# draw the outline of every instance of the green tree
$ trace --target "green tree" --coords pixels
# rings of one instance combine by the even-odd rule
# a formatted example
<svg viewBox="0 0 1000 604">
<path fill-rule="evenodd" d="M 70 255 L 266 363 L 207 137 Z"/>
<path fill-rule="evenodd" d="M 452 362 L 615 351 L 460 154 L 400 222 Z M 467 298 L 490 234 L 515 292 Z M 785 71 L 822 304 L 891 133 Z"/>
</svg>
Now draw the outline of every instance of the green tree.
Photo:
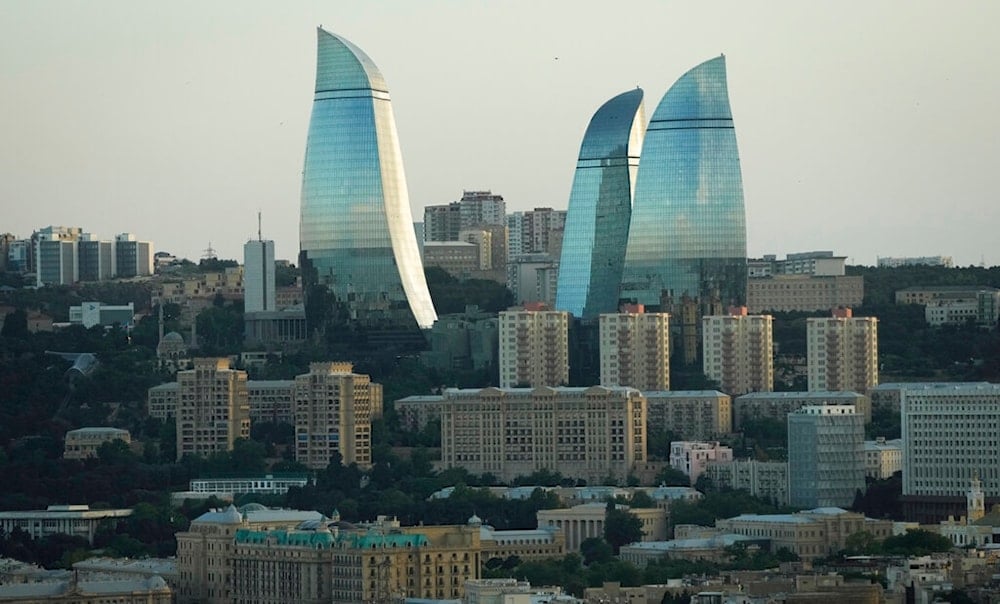
<svg viewBox="0 0 1000 604">
<path fill-rule="evenodd" d="M 580 547 L 580 553 L 582 554 L 584 564 L 589 565 L 596 562 L 599 563 L 610 561 L 614 556 L 613 548 L 607 541 L 599 537 L 590 537 L 581 542 Z"/>
<path fill-rule="evenodd" d="M 641 541 L 643 535 L 641 522 L 636 516 L 626 509 L 619 509 L 613 502 L 609 502 L 606 513 L 604 538 L 612 547 L 614 554 L 617 555 L 622 545 Z"/>
<path fill-rule="evenodd" d="M 690 486 L 691 483 L 690 478 L 687 474 L 666 464 L 661 471 L 657 475 L 655 479 L 657 484 L 665 486 Z"/>
<path fill-rule="evenodd" d="M 0 336 L 7 338 L 26 338 L 29 334 L 27 320 L 27 314 L 24 309 L 19 308 L 4 317 L 2 330 L 0 328 Z"/>
</svg>

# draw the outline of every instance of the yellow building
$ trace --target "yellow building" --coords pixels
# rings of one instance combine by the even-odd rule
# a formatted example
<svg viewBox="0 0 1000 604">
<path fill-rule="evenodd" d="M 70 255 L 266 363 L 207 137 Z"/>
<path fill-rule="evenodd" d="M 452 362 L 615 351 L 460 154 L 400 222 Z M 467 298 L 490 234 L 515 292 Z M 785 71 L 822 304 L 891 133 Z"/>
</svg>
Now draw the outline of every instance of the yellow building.
<svg viewBox="0 0 1000 604">
<path fill-rule="evenodd" d="M 601 314 L 599 320 L 601 386 L 626 386 L 644 390 L 670 390 L 670 315 L 666 313 L 645 313 L 642 305 L 627 305 L 622 313 Z"/>
<path fill-rule="evenodd" d="M 129 430 L 106 427 L 89 427 L 68 431 L 65 436 L 64 459 L 83 459 L 97 456 L 97 452 L 102 444 L 119 440 L 128 445 L 131 441 Z"/>
<path fill-rule="evenodd" d="M 250 422 L 246 372 L 230 368 L 230 361 L 225 358 L 196 358 L 194 362 L 194 369 L 177 372 L 178 393 L 176 414 L 177 438 L 177 460 L 186 455 L 197 455 L 206 456 L 216 452 L 232 450 L 237 438 L 249 438 Z"/>
<path fill-rule="evenodd" d="M 607 504 L 603 502 L 592 502 L 566 508 L 540 510 L 536 513 L 538 529 L 556 529 L 564 532 L 567 551 L 578 552 L 583 541 L 593 537 L 604 538 Z M 642 541 L 663 541 L 667 534 L 666 510 L 662 508 L 630 508 L 624 505 L 618 504 L 617 509 L 628 511 L 640 520 L 643 534 Z"/>
<path fill-rule="evenodd" d="M 862 303 L 864 295 L 863 276 L 829 275 L 777 275 L 769 278 L 750 278 L 747 282 L 747 305 L 751 313 L 800 311 L 809 312 L 821 311 L 840 306 L 856 306 Z"/>
<path fill-rule="evenodd" d="M 768 315 L 748 315 L 746 307 L 730 308 L 728 315 L 707 316 L 703 318 L 703 371 L 706 377 L 716 382 L 722 391 L 733 396 L 753 392 L 769 392 L 773 390 L 773 352 L 772 317 Z"/>
<path fill-rule="evenodd" d="M 566 476 L 599 482 L 610 476 L 623 483 L 636 464 L 646 461 L 646 400 L 639 391 L 631 388 L 594 386 L 589 388 L 513 388 L 449 389 L 444 392 L 441 405 L 442 467 L 462 467 L 474 474 L 492 473 L 505 482 L 544 469 L 560 472 Z"/>
<path fill-rule="evenodd" d="M 560 311 L 532 310 L 499 312 L 499 383 L 501 387 L 532 386 L 562 386 L 569 382 L 568 339 L 569 313 Z"/>
<path fill-rule="evenodd" d="M 873 317 L 853 317 L 850 308 L 838 308 L 833 311 L 833 316 L 829 318 L 807 318 L 807 356 L 808 390 L 867 392 L 879 383 L 877 319 Z"/>
<path fill-rule="evenodd" d="M 647 401 L 648 430 L 673 432 L 686 440 L 712 440 L 733 431 L 732 421 L 731 396 L 715 390 L 703 391 L 643 391 Z"/>
<path fill-rule="evenodd" d="M 334 452 L 338 452 L 344 465 L 355 463 L 362 467 L 371 467 L 371 420 L 376 409 L 381 410 L 381 386 L 372 384 L 368 375 L 355 374 L 351 363 L 338 362 L 310 363 L 310 373 L 295 377 L 294 423 L 295 427 L 295 455 L 298 462 L 315 469 L 325 469 L 329 464 Z"/>
</svg>

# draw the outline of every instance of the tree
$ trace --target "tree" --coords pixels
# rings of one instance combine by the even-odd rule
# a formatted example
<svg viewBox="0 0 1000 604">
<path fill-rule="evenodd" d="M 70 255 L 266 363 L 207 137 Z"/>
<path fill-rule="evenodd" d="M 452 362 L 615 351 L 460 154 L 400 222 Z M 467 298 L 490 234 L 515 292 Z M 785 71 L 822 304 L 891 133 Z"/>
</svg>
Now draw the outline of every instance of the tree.
<svg viewBox="0 0 1000 604">
<path fill-rule="evenodd" d="M 606 514 L 604 539 L 613 547 L 613 553 L 617 555 L 622 545 L 641 541 L 643 536 L 642 523 L 636 516 L 626 509 L 619 509 L 613 502 L 609 502 Z"/>
<path fill-rule="evenodd" d="M 0 330 L 0 336 L 8 338 L 23 338 L 29 335 L 27 319 L 27 312 L 23 309 L 19 308 L 7 315 L 4 319 L 3 326 Z"/>
<path fill-rule="evenodd" d="M 657 475 L 655 481 L 659 484 L 665 486 L 690 486 L 691 483 L 690 478 L 687 474 L 668 465 L 664 467 Z"/>
<path fill-rule="evenodd" d="M 596 562 L 601 563 L 609 561 L 613 559 L 614 553 L 611 545 L 601 537 L 590 537 L 581 542 L 580 547 L 580 551 L 583 557 L 583 561 L 586 566 Z"/>
</svg>

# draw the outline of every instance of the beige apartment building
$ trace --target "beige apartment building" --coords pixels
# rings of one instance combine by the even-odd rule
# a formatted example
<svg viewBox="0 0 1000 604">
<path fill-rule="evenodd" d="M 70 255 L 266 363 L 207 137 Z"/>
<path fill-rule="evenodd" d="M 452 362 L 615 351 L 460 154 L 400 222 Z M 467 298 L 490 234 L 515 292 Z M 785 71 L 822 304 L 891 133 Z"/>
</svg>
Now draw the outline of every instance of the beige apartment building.
<svg viewBox="0 0 1000 604">
<path fill-rule="evenodd" d="M 859 306 L 863 301 L 864 293 L 863 276 L 829 275 L 777 275 L 772 277 L 762 278 L 749 278 L 747 284 L 747 305 L 750 313 L 802 311 L 813 312 L 841 306 Z"/>
<path fill-rule="evenodd" d="M 65 435 L 63 459 L 84 459 L 97 456 L 98 450 L 102 444 L 120 440 L 126 445 L 131 444 L 131 438 L 128 430 L 109 427 L 87 427 L 69 431 Z"/>
<path fill-rule="evenodd" d="M 736 397 L 733 403 L 733 431 L 741 431 L 748 420 L 773 419 L 784 424 L 788 415 L 803 407 L 811 405 L 854 405 L 858 413 L 864 416 L 866 424 L 871 421 L 872 407 L 870 398 L 862 393 L 847 391 L 797 391 L 793 392 L 755 392 Z"/>
<path fill-rule="evenodd" d="M 727 315 L 707 316 L 703 318 L 703 371 L 706 377 L 715 381 L 723 392 L 734 396 L 751 392 L 769 392 L 773 390 L 773 352 L 772 317 L 768 315 L 749 315 L 746 307 L 731 307 Z"/>
<path fill-rule="evenodd" d="M 643 391 L 647 401 L 647 426 L 650 431 L 671 431 L 686 440 L 711 440 L 732 432 L 732 419 L 731 396 L 715 390 L 703 391 Z"/>
<path fill-rule="evenodd" d="M 670 389 L 670 350 L 669 313 L 645 313 L 642 305 L 627 305 L 622 313 L 611 313 L 599 315 L 600 356 L 600 383 L 604 386 L 626 386 L 644 390 L 657 390 L 662 391 Z"/>
<path fill-rule="evenodd" d="M 836 308 L 829 318 L 807 318 L 807 359 L 808 391 L 851 391 L 866 393 L 879 383 L 877 319 L 874 317 L 853 317 L 850 308 Z"/>
<path fill-rule="evenodd" d="M 177 456 L 178 461 L 185 455 L 195 455 L 206 456 L 216 452 L 232 450 L 237 438 L 249 438 L 250 422 L 246 372 L 230 368 L 230 361 L 226 358 L 195 358 L 193 369 L 177 372 L 178 391 L 176 412 Z"/>
<path fill-rule="evenodd" d="M 343 465 L 355 463 L 364 468 L 371 466 L 371 424 L 374 408 L 381 409 L 381 387 L 373 388 L 369 375 L 353 373 L 353 364 L 346 362 L 310 363 L 310 373 L 296 376 L 294 412 L 296 461 L 314 469 L 324 469 L 329 465 L 334 452 L 340 453 Z"/>
<path fill-rule="evenodd" d="M 442 444 L 441 467 L 462 467 L 474 474 L 492 473 L 504 482 L 544 469 L 561 472 L 565 476 L 599 482 L 610 476 L 623 483 L 636 464 L 646 461 L 646 400 L 639 391 L 629 387 L 595 387 L 448 389 L 442 394 L 441 417 Z"/>
<path fill-rule="evenodd" d="M 563 386 L 569 382 L 568 339 L 569 313 L 561 311 L 535 310 L 517 310 L 499 312 L 499 381 L 501 388 L 551 386 Z"/>
</svg>

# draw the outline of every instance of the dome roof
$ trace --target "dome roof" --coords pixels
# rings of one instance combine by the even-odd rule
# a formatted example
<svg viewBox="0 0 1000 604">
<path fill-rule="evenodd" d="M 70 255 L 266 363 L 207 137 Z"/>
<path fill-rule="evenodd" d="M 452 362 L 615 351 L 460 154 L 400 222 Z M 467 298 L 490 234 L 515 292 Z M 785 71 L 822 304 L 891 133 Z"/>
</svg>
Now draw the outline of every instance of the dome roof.
<svg viewBox="0 0 1000 604">
<path fill-rule="evenodd" d="M 171 331 L 163 336 L 162 341 L 168 343 L 176 343 L 183 344 L 184 342 L 182 335 L 175 331 Z"/>
</svg>

